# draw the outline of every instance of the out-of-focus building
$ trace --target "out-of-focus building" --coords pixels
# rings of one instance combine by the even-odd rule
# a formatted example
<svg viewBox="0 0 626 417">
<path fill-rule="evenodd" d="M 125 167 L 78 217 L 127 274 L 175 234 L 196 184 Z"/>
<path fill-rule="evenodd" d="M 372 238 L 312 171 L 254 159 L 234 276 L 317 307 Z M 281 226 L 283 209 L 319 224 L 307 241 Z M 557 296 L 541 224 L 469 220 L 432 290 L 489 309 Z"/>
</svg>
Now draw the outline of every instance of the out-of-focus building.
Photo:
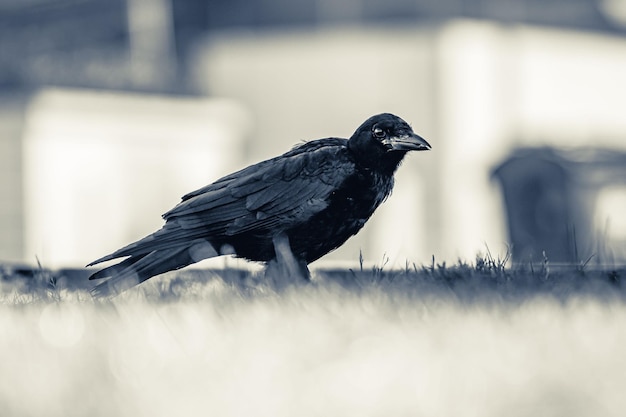
<svg viewBox="0 0 626 417">
<path fill-rule="evenodd" d="M 386 254 L 399 266 L 409 261 L 470 259 L 487 244 L 492 252 L 501 252 L 509 237 L 501 190 L 491 178 L 491 172 L 519 147 L 601 147 L 625 151 L 626 49 L 624 7 L 619 1 L 570 0 L 561 2 L 481 0 L 428 2 L 419 0 L 282 1 L 106 0 L 7 0 L 0 5 L 0 138 L 1 157 L 0 260 L 33 260 L 36 254 L 48 265 L 80 265 L 152 231 L 159 223 L 158 215 L 177 202 L 179 196 L 243 165 L 280 153 L 302 140 L 335 135 L 347 137 L 367 116 L 388 110 L 403 117 L 434 146 L 431 152 L 410 155 L 397 174 L 396 191 L 363 231 L 329 258 L 355 260 L 362 249 L 367 260 L 378 261 Z M 618 183 L 591 202 L 592 225 L 612 225 L 604 243 L 619 249 L 626 244 L 626 226 L 621 223 L 626 185 Z M 176 148 L 187 163 L 184 168 L 167 158 Z M 165 171 L 179 178 L 167 186 Z M 86 208 L 77 212 L 66 209 L 69 203 Z M 87 150 L 98 156 L 89 164 Z M 68 162 L 77 164 L 61 175 Z M 193 148 L 199 149 L 194 158 L 187 157 Z"/>
<path fill-rule="evenodd" d="M 365 30 L 382 25 L 400 27 L 415 27 L 461 18 L 491 21 L 505 26 L 532 25 L 623 36 L 626 26 L 626 8 L 621 0 L 560 0 L 547 2 L 540 0 L 444 0 L 435 2 L 424 0 L 349 0 L 340 2 L 329 0 L 168 0 L 3 0 L 0 4 L 0 87 L 3 91 L 30 89 L 45 85 L 148 91 L 197 93 L 188 75 L 193 69 L 196 43 L 225 31 L 263 32 L 281 30 L 286 33 L 297 29 L 322 30 L 330 26 L 362 26 Z"/>
<path fill-rule="evenodd" d="M 234 166 L 243 164 L 244 139 L 248 136 L 250 128 L 248 112 L 233 100 L 196 97 L 180 97 L 85 90 L 47 89 L 32 97 L 26 113 L 27 120 L 23 133 L 22 195 L 24 223 L 22 231 L 25 253 L 36 255 L 48 265 L 82 266 L 87 258 L 153 232 L 162 225 L 161 215 L 178 202 L 182 194 L 202 187 Z"/>
</svg>

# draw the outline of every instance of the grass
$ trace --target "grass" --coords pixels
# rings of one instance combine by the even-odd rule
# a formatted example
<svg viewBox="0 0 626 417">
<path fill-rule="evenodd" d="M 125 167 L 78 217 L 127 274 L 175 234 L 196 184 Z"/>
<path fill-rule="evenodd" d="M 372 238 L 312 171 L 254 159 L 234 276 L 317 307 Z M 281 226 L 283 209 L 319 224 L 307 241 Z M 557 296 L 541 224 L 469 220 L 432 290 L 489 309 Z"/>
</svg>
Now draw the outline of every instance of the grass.
<svg viewBox="0 0 626 417">
<path fill-rule="evenodd" d="M 0 416 L 161 416 L 180 415 L 259 416 L 533 416 L 618 416 L 626 409 L 623 348 L 626 344 L 624 270 L 595 270 L 588 267 L 556 268 L 547 260 L 509 268 L 506 257 L 498 260 L 488 252 L 471 263 L 416 265 L 407 263 L 403 269 L 388 269 L 384 259 L 375 267 L 317 270 L 313 284 L 276 288 L 251 272 L 233 269 L 219 271 L 185 270 L 154 279 L 112 300 L 95 301 L 88 295 L 84 271 L 49 271 L 40 267 L 18 273 L 5 267 L 0 284 L 0 356 Z"/>
</svg>

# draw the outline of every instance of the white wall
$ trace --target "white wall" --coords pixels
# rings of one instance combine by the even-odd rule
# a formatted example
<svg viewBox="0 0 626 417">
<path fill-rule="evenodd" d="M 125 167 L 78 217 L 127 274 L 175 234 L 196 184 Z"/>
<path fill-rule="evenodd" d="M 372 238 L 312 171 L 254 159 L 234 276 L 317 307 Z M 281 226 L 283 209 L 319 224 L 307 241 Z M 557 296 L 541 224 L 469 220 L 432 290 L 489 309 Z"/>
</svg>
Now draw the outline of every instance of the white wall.
<svg viewBox="0 0 626 417">
<path fill-rule="evenodd" d="M 461 21 L 441 27 L 438 51 L 441 85 L 440 106 L 440 139 L 445 147 L 442 172 L 442 196 L 444 252 L 453 255 L 449 250 L 455 248 L 461 256 L 468 257 L 486 242 L 493 248 L 499 247 L 506 237 L 499 189 L 489 182 L 489 171 L 517 146 L 606 147 L 626 152 L 626 76 L 626 39 L 585 33 L 522 26 L 508 27 L 488 23 Z M 617 259 L 626 260 L 626 229 L 617 221 L 626 211 L 623 201 L 613 197 L 614 190 L 608 198 L 604 194 L 596 203 L 596 218 L 590 221 L 604 228 L 607 219 L 613 219 L 608 242 L 601 242 L 615 247 Z M 626 195 L 626 173 L 620 191 Z M 578 243 L 593 250 L 594 244 Z M 598 234 L 606 235 L 608 231 L 602 230 Z"/>
<path fill-rule="evenodd" d="M 246 112 L 231 100 L 218 100 L 164 97 L 76 90 L 45 90 L 33 98 L 27 113 L 27 122 L 24 136 L 25 260 L 32 263 L 36 256 L 47 266 L 81 266 L 155 230 L 163 224 L 160 215 L 179 202 L 182 195 L 215 180 L 233 166 L 241 164 L 242 143 L 249 130 L 249 120 Z"/>
</svg>

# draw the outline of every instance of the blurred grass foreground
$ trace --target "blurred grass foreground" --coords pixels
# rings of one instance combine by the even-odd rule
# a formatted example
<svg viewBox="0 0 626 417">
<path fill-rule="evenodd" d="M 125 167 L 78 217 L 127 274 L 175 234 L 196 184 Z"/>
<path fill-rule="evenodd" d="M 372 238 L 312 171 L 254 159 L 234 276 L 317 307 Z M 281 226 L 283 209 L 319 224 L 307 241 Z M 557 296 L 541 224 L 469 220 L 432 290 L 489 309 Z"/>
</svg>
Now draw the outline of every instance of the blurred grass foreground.
<svg viewBox="0 0 626 417">
<path fill-rule="evenodd" d="M 92 300 L 84 285 L 85 272 L 70 274 L 39 269 L 29 274 L 4 267 L 0 289 L 0 356 L 0 416 L 195 416 L 511 416 L 619 416 L 626 407 L 623 394 L 626 365 L 622 348 L 626 344 L 624 270 L 592 270 L 581 264 L 570 269 L 551 267 L 548 260 L 511 269 L 489 256 L 472 264 L 412 266 L 397 271 L 380 266 L 316 271 L 312 284 L 277 288 L 252 272 L 239 270 L 185 270 L 158 277 L 111 300 Z"/>
</svg>

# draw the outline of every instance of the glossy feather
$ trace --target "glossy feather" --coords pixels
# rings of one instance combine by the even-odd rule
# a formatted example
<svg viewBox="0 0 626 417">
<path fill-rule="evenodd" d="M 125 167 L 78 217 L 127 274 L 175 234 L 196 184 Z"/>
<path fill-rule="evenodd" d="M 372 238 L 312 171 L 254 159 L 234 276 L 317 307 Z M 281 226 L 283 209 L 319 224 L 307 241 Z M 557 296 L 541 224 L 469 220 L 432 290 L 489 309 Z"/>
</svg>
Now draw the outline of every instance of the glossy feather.
<svg viewBox="0 0 626 417">
<path fill-rule="evenodd" d="M 276 258 L 274 243 L 277 236 L 283 235 L 282 244 L 287 245 L 297 262 L 306 265 L 339 246 L 360 230 L 375 210 L 390 195 L 393 185 L 393 174 L 407 150 L 395 151 L 379 138 L 373 137 L 374 127 L 385 127 L 389 137 L 409 133 L 428 150 L 429 145 L 413 133 L 409 126 L 395 115 L 383 114 L 368 119 L 349 140 L 337 138 L 320 139 L 299 145 L 283 155 L 253 165 L 219 179 L 213 183 L 185 195 L 179 204 L 163 215 L 166 224 L 153 234 L 94 261 L 90 265 L 124 257 L 129 257 L 118 264 L 94 273 L 90 279 L 113 277 L 96 287 L 93 294 L 100 295 L 114 294 L 160 273 L 180 268 L 205 258 L 234 252 L 238 256 L 254 261 L 268 262 Z"/>
</svg>

